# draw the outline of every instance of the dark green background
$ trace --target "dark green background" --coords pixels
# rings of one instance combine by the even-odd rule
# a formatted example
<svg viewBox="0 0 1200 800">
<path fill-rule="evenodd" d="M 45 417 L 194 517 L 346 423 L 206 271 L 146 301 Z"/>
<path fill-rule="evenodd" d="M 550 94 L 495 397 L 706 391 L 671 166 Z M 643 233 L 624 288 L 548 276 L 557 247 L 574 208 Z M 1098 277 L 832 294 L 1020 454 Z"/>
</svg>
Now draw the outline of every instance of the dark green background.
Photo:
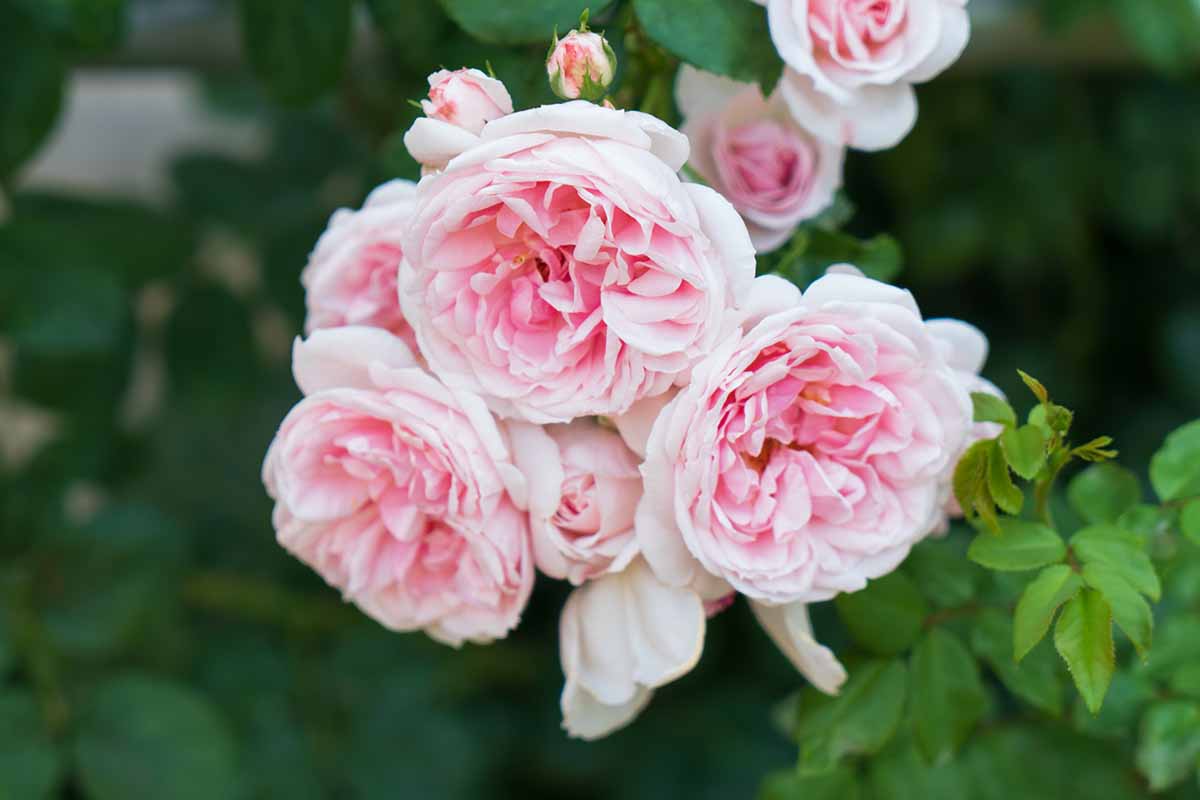
<svg viewBox="0 0 1200 800">
<path fill-rule="evenodd" d="M 393 636 L 358 614 L 274 543 L 258 467 L 275 427 L 297 397 L 285 352 L 269 346 L 263 326 L 299 331 L 304 314 L 298 271 L 335 206 L 357 205 L 375 183 L 416 171 L 399 142 L 430 70 L 489 61 L 522 107 L 547 99 L 541 60 L 554 21 L 568 26 L 579 4 L 555 0 L 556 19 L 531 33 L 518 4 L 445 0 L 448 16 L 431 0 L 372 0 L 361 47 L 345 38 L 358 5 L 347 0 L 245 1 L 238 10 L 252 63 L 183 64 L 204 77 L 214 109 L 270 126 L 269 156 L 250 162 L 195 151 L 170 167 L 174 201 L 166 208 L 21 190 L 18 172 L 54 119 L 63 75 L 76 66 L 140 69 L 124 42 L 129 21 L 123 0 L 0 0 L 0 173 L 9 189 L 10 217 L 0 228 L 0 337 L 12 346 L 9 395 L 59 414 L 60 432 L 28 465 L 0 473 L 0 798 L 576 798 L 751 798 L 766 773 L 793 764 L 797 748 L 772 723 L 771 709 L 802 684 L 740 603 L 712 622 L 701 667 L 660 694 L 633 727 L 597 744 L 568 741 L 559 729 L 556 627 L 565 587 L 541 581 L 519 630 L 502 643 L 453 651 L 417 635 Z M 988 52 L 921 88 L 917 130 L 893 152 L 849 157 L 846 189 L 858 210 L 848 229 L 863 238 L 890 231 L 900 243 L 907 263 L 897 282 L 912 288 L 927 316 L 961 316 L 986 330 L 993 344 L 987 374 L 1019 400 L 1017 366 L 1044 379 L 1060 402 L 1075 409 L 1081 437 L 1109 433 L 1139 475 L 1166 433 L 1200 412 L 1200 91 L 1195 71 L 1200 11 L 1184 0 L 1147 7 L 1144 0 L 1054 0 L 1044 4 L 1012 3 L 1040 32 L 1040 49 L 979 37 Z M 1132 721 L 1115 721 L 1114 738 L 1079 736 L 1070 715 L 1038 726 L 986 725 L 959 773 L 928 775 L 899 750 L 862 784 L 879 797 L 997 797 L 1008 781 L 1026 781 L 1003 797 L 1067 797 L 1092 774 L 1091 797 L 1139 797 L 1130 762 Z M 139 351 L 165 360 L 165 400 L 150 418 L 130 427 L 121 411 Z M 261 281 L 237 295 L 210 276 L 213 237 L 260 265 Z M 165 320 L 137 321 L 147 290 L 171 297 Z M 831 607 L 816 611 L 817 630 L 836 647 L 847 642 Z M 1076 37 L 1094 31 L 1099 43 L 1078 57 Z M 479 24 L 479 15 L 503 6 L 503 24 Z M 493 42 L 473 42 L 454 20 Z"/>
</svg>

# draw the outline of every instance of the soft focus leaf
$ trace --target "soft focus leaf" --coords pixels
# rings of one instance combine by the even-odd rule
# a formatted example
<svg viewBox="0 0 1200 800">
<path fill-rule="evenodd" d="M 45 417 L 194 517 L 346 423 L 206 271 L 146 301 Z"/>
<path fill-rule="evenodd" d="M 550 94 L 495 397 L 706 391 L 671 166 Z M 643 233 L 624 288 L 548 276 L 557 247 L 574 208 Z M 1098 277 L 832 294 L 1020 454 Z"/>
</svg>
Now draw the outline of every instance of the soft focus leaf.
<svg viewBox="0 0 1200 800">
<path fill-rule="evenodd" d="M 598 16 L 608 4 L 608 0 L 589 1 L 583 0 L 512 0 L 499 5 L 485 0 L 438 0 L 450 17 L 469 34 L 483 41 L 511 44 L 520 43 L 536 43 L 549 45 L 556 26 L 560 34 L 577 27 L 581 13 L 590 7 L 593 18 Z"/>
<path fill-rule="evenodd" d="M 239 0 L 244 48 L 257 75 L 280 101 L 293 104 L 310 102 L 333 88 L 341 78 L 350 43 L 352 0 L 300 0 L 294 3 L 283 4 L 269 0 Z"/>
<path fill-rule="evenodd" d="M 904 568 L 912 577 L 916 585 L 930 603 L 943 608 L 955 608 L 967 604 L 976 594 L 986 574 L 965 556 L 965 543 L 962 537 L 951 536 L 943 538 L 929 538 L 917 545 L 904 563 Z"/>
<path fill-rule="evenodd" d="M 1063 687 L 1059 680 L 1056 661 L 1052 650 L 1046 646 L 1036 648 L 1018 665 L 1013 656 L 1013 623 L 1007 615 L 991 608 L 980 615 L 972 628 L 970 641 L 973 651 L 988 664 L 1007 689 L 1034 707 L 1051 715 L 1060 716 L 1063 709 Z"/>
<path fill-rule="evenodd" d="M 902 572 L 895 572 L 870 582 L 867 588 L 858 592 L 838 595 L 836 603 L 840 616 L 855 640 L 868 651 L 882 655 L 892 655 L 906 651 L 919 636 L 928 609 L 924 600 L 913 581 Z"/>
<path fill-rule="evenodd" d="M 1183 534 L 1194 542 L 1200 545 L 1200 500 L 1196 500 L 1186 504 L 1180 513 L 1180 527 Z"/>
<path fill-rule="evenodd" d="M 686 14 L 679 13 L 680 7 L 670 0 L 634 0 L 634 5 L 640 22 L 649 36 L 672 54 L 704 70 L 745 82 L 758 82 L 768 94 L 781 74 L 783 65 L 770 40 L 765 9 L 743 0 L 692 0 Z"/>
<path fill-rule="evenodd" d="M 1024 590 L 1016 607 L 1014 618 L 1014 633 L 1013 642 L 1015 659 L 1020 662 L 1045 635 L 1059 607 L 1076 595 L 1082 586 L 1082 579 L 1066 564 L 1047 567 Z"/>
<path fill-rule="evenodd" d="M 1161 583 L 1153 564 L 1141 545 L 1133 535 L 1119 528 L 1109 525 L 1093 525 L 1078 532 L 1071 538 L 1071 548 L 1079 559 L 1085 563 L 1098 563 L 1116 572 L 1140 592 L 1157 602 L 1161 596 Z"/>
<path fill-rule="evenodd" d="M 1030 570 L 1060 562 L 1066 554 L 1066 545 L 1054 530 L 1042 524 L 1007 517 L 1000 522 L 1000 535 L 985 532 L 978 534 L 972 542 L 968 554 L 971 560 L 990 569 L 1005 571 L 1021 571 Z"/>
<path fill-rule="evenodd" d="M 1153 629 L 1153 614 L 1149 605 L 1131 584 L 1118 573 L 1104 564 L 1094 562 L 1084 565 L 1083 574 L 1085 582 L 1100 593 L 1111 607 L 1114 621 L 1124 631 L 1144 659 L 1150 647 Z"/>
<path fill-rule="evenodd" d="M 1137 478 L 1132 472 L 1114 464 L 1099 464 L 1090 467 L 1074 477 L 1068 486 L 1068 497 L 1074 510 L 1088 523 L 1114 522 L 1126 511 L 1138 503 L 1141 497 L 1141 488 Z"/>
<path fill-rule="evenodd" d="M 170 797 L 174 800 L 207 800 L 230 796 L 234 779 L 234 744 L 225 722 L 208 702 L 192 690 L 149 676 L 129 675 L 113 678 L 98 686 L 84 710 L 74 750 L 84 794 L 91 800 L 126 800 L 137 797 Z"/>
<path fill-rule="evenodd" d="M 901 721 L 908 689 L 908 671 L 903 661 L 874 661 L 856 665 L 840 695 L 816 706 L 810 714 L 806 714 L 803 705 L 796 734 L 801 746 L 800 769 L 804 774 L 825 772 L 837 765 L 845 756 L 874 754 L 884 747 L 894 734 Z"/>
<path fill-rule="evenodd" d="M 853 769 L 843 768 L 824 775 L 805 776 L 792 772 L 780 772 L 767 777 L 757 796 L 759 800 L 857 800 L 861 795 Z"/>
<path fill-rule="evenodd" d="M 1034 425 L 1028 424 L 1019 428 L 1004 430 L 999 439 L 1000 445 L 1009 464 L 1013 471 L 1027 480 L 1033 480 L 1045 462 L 1045 440 L 1042 431 Z"/>
<path fill-rule="evenodd" d="M 1114 667 L 1114 651 L 1112 635 L 1112 611 L 1101 593 L 1087 587 L 1066 604 L 1056 626 L 1054 639 L 1056 648 L 1067 664 L 1077 688 L 1093 714 L 1099 711 L 1112 678 Z"/>
<path fill-rule="evenodd" d="M 39 709 L 32 695 L 20 690 L 2 689 L 0 693 L 0 796 L 6 800 L 42 800 L 53 796 L 61 777 L 62 761 L 44 727 Z"/>
<path fill-rule="evenodd" d="M 971 794 L 971 779 L 960 760 L 944 764 L 930 765 L 916 746 L 912 737 L 897 737 L 892 746 L 866 763 L 868 774 L 868 784 L 872 791 L 872 797 L 890 800 L 959 800 Z"/>
<path fill-rule="evenodd" d="M 19 11 L 5 10 L 4 25 L 0 27 L 0 74 L 7 76 L 0 84 L 0 180 L 6 180 L 36 151 L 50 131 L 59 113 L 62 100 L 65 69 L 53 42 Z"/>
<path fill-rule="evenodd" d="M 1024 496 L 1022 491 L 1014 484 L 1003 452 L 997 447 L 993 447 L 989 454 L 988 477 L 988 484 L 993 499 L 999 508 L 1008 514 L 1019 515 L 1024 505 Z"/>
<path fill-rule="evenodd" d="M 988 392 L 972 392 L 971 396 L 973 404 L 973 419 L 977 422 L 993 422 L 1008 426 L 1016 426 L 1016 415 L 1010 404 L 1004 399 Z"/>
<path fill-rule="evenodd" d="M 1150 477 L 1156 492 L 1164 502 L 1200 495 L 1200 421 L 1195 421 L 1178 429 L 1169 435 L 1162 447 L 1153 457 L 1150 467 Z"/>
<path fill-rule="evenodd" d="M 914 712 L 914 726 L 918 744 L 930 762 L 941 763 L 948 761 L 965 740 L 984 713 L 987 698 L 975 660 L 957 637 L 942 628 L 933 628 L 918 644 L 913 653 L 911 669 L 912 674 L 911 705 Z"/>
<path fill-rule="evenodd" d="M 1152 791 L 1163 791 L 1194 776 L 1200 756 L 1200 703 L 1189 701 L 1167 701 L 1152 705 L 1143 719 L 1140 729 L 1136 761 L 1139 771 L 1148 779 Z"/>
<path fill-rule="evenodd" d="M 956 465 L 952 481 L 955 496 L 968 519 L 979 517 L 994 531 L 1000 530 L 994 501 L 991 495 L 989 476 L 992 452 L 998 445 L 994 440 L 983 440 L 974 444 L 965 452 Z"/>
</svg>

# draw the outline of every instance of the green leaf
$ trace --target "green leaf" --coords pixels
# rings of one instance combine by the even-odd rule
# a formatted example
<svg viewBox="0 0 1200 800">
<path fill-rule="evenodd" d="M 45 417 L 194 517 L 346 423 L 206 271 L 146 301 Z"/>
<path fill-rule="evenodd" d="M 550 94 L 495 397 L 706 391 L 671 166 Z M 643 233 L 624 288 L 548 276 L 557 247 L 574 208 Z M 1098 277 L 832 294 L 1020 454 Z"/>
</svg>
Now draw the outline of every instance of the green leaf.
<svg viewBox="0 0 1200 800">
<path fill-rule="evenodd" d="M 66 46 L 92 52 L 108 50 L 120 43 L 125 29 L 125 10 L 126 0 L 16 0 L 37 22 L 39 27 L 50 32 Z"/>
<path fill-rule="evenodd" d="M 1015 609 L 1013 642 L 1015 660 L 1020 662 L 1046 634 L 1059 607 L 1077 594 L 1083 585 L 1082 579 L 1068 565 L 1055 565 L 1046 568 L 1028 585 L 1022 594 Z"/>
<path fill-rule="evenodd" d="M 965 557 L 965 543 L 960 536 L 939 538 L 929 538 L 917 545 L 904 562 L 904 570 L 913 577 L 916 585 L 930 603 L 942 608 L 957 608 L 966 604 L 974 598 L 986 575 L 980 568 Z"/>
<path fill-rule="evenodd" d="M 995 440 L 982 440 L 972 445 L 963 455 L 956 466 L 953 477 L 953 488 L 955 496 L 968 520 L 976 518 L 982 519 L 991 530 L 998 531 L 999 527 L 995 504 L 991 494 L 989 475 L 993 449 L 998 448 Z"/>
<path fill-rule="evenodd" d="M 793 771 L 785 771 L 772 774 L 766 778 L 757 796 L 758 800 L 858 800 L 861 795 L 857 779 L 853 770 L 849 768 L 842 768 L 827 774 L 809 776 L 801 775 Z"/>
<path fill-rule="evenodd" d="M 32 695 L 23 690 L 0 690 L 0 798 L 7 800 L 40 800 L 58 796 L 57 789 L 62 773 L 62 759 L 44 728 L 40 712 Z"/>
<path fill-rule="evenodd" d="M 882 655 L 898 654 L 908 649 L 920 634 L 928 609 L 920 592 L 910 578 L 901 572 L 894 572 L 873 581 L 862 591 L 838 595 L 835 602 L 839 613 L 852 637 L 868 651 Z"/>
<path fill-rule="evenodd" d="M 1166 701 L 1151 706 L 1142 720 L 1136 756 L 1137 769 L 1149 780 L 1151 790 L 1155 792 L 1163 791 L 1186 780 L 1195 773 L 1200 752 L 1200 703 L 1192 701 Z"/>
<path fill-rule="evenodd" d="M 1180 529 L 1183 534 L 1196 544 L 1200 544 L 1200 500 L 1193 500 L 1184 506 L 1180 514 Z"/>
<path fill-rule="evenodd" d="M 275 0 L 239 0 L 244 48 L 256 73 L 276 98 L 287 104 L 304 104 L 316 99 L 337 85 L 342 75 L 350 43 L 352 1 L 348 0 L 300 0 L 290 3 L 280 3 Z"/>
<path fill-rule="evenodd" d="M 1143 669 L 1145 674 L 1158 680 L 1165 681 L 1182 667 L 1200 662 L 1200 616 L 1193 614 L 1177 614 L 1165 616 L 1157 633 L 1155 644 Z"/>
<path fill-rule="evenodd" d="M 1042 431 L 1036 425 L 1028 424 L 1019 428 L 1006 429 L 999 438 L 1000 445 L 1009 464 L 1015 473 L 1028 480 L 1033 480 L 1044 465 L 1046 457 L 1045 449 L 1046 441 Z"/>
<path fill-rule="evenodd" d="M 1007 615 L 995 609 L 988 609 L 980 614 L 971 630 L 971 648 L 989 666 L 1007 689 L 1034 707 L 1054 716 L 1061 715 L 1063 708 L 1063 693 L 1053 652 L 1047 647 L 1038 647 L 1020 666 L 1012 659 L 1013 623 Z"/>
<path fill-rule="evenodd" d="M 1008 514 L 1019 515 L 1024 505 L 1024 493 L 1014 484 L 1004 455 L 998 447 L 993 447 L 989 454 L 988 477 L 989 488 L 993 499 L 999 508 Z"/>
<path fill-rule="evenodd" d="M 1055 531 L 1042 524 L 1006 517 L 1000 523 L 1001 531 L 999 535 L 984 532 L 977 535 L 969 548 L 968 556 L 972 561 L 990 569 L 1001 571 L 1022 571 L 1035 569 L 1062 561 L 1066 554 L 1066 545 Z"/>
<path fill-rule="evenodd" d="M 680 6 L 673 0 L 634 0 L 634 8 L 643 27 L 649 37 L 679 58 L 704 70 L 746 82 L 757 82 L 768 95 L 782 72 L 783 64 L 771 42 L 764 8 L 739 0 L 690 0 L 686 13 L 680 13 Z"/>
<path fill-rule="evenodd" d="M 1175 430 L 1169 435 L 1161 449 L 1153 456 L 1150 468 L 1150 478 L 1156 493 L 1165 502 L 1200 495 L 1200 419 Z"/>
<path fill-rule="evenodd" d="M 53 42 L 17 11 L 3 11 L 4 24 L 0 26 L 0 73 L 8 77 L 0 82 L 0 181 L 7 180 L 40 146 L 54 125 L 62 104 L 65 68 Z"/>
<path fill-rule="evenodd" d="M 947 764 L 931 765 L 925 760 L 912 737 L 897 738 L 890 747 L 881 754 L 868 760 L 864 765 L 868 772 L 867 780 L 871 791 L 869 796 L 878 800 L 960 800 L 971 795 L 971 780 L 963 766 L 961 759 Z"/>
<path fill-rule="evenodd" d="M 1017 370 L 1020 377 L 1041 404 L 1047 404 L 1049 401 L 1049 395 L 1044 385 L 1037 379 L 1021 370 Z"/>
<path fill-rule="evenodd" d="M 801 746 L 800 769 L 802 774 L 817 774 L 831 770 L 846 756 L 869 755 L 879 752 L 889 741 L 899 726 L 903 713 L 908 687 L 908 671 L 904 663 L 897 661 L 872 661 L 858 665 L 851 673 L 848 682 L 836 698 L 820 701 L 809 714 L 804 713 L 805 703 L 801 700 L 801 715 L 795 732 Z"/>
<path fill-rule="evenodd" d="M 1067 664 L 1076 686 L 1093 715 L 1099 712 L 1111 681 L 1115 666 L 1112 632 L 1112 611 L 1103 596 L 1097 591 L 1085 588 L 1066 604 L 1056 626 L 1054 639 L 1056 648 Z"/>
<path fill-rule="evenodd" d="M 1140 592 L 1156 602 L 1161 598 L 1161 582 L 1149 557 L 1145 552 L 1136 537 L 1126 531 L 1111 525 L 1092 525 L 1077 532 L 1071 539 L 1071 548 L 1083 563 L 1098 563 L 1115 571 Z"/>
<path fill-rule="evenodd" d="M 925 756 L 933 763 L 944 763 L 950 760 L 981 718 L 987 706 L 987 698 L 975 659 L 957 637 L 942 628 L 934 628 L 917 644 L 912 657 L 912 707 L 914 711 L 914 728 L 918 744 Z"/>
<path fill-rule="evenodd" d="M 169 797 L 173 800 L 208 800 L 234 796 L 235 764 L 234 743 L 226 724 L 209 702 L 191 690 L 150 676 L 130 675 L 109 679 L 96 689 L 79 722 L 75 753 L 82 788 L 89 800 L 123 800 L 140 797 Z"/>
<path fill-rule="evenodd" d="M 1145 658 L 1151 644 L 1153 628 L 1153 615 L 1150 606 L 1130 583 L 1117 572 L 1104 564 L 1092 562 L 1084 565 L 1083 576 L 1086 583 L 1101 593 L 1111 608 L 1114 620 L 1129 638 L 1141 656 Z"/>
<path fill-rule="evenodd" d="M 1132 472 L 1114 464 L 1100 464 L 1089 467 L 1073 478 L 1068 487 L 1068 498 L 1072 508 L 1088 523 L 1115 522 L 1123 513 L 1137 504 L 1141 498 L 1141 487 L 1137 478 Z"/>
<path fill-rule="evenodd" d="M 992 422 L 1011 427 L 1016 427 L 1016 415 L 1010 404 L 1003 398 L 988 392 L 973 392 L 971 395 L 974 412 L 973 418 L 975 422 Z"/>
<path fill-rule="evenodd" d="M 465 32 L 482 41 L 505 44 L 537 43 L 549 45 L 556 27 L 560 34 L 577 27 L 582 12 L 590 7 L 595 17 L 609 4 L 609 0 L 506 0 L 502 4 L 488 0 L 438 0 L 446 12 Z"/>
<path fill-rule="evenodd" d="M 1200 663 L 1191 663 L 1181 667 L 1170 677 L 1169 688 L 1174 694 L 1191 698 L 1200 699 Z"/>
</svg>

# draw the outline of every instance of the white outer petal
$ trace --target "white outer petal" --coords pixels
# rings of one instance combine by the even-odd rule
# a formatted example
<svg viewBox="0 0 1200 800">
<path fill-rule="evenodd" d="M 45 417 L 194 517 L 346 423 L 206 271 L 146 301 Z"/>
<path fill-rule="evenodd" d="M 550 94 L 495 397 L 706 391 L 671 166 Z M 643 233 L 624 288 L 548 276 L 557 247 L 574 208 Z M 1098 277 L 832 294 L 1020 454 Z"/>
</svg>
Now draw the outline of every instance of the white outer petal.
<svg viewBox="0 0 1200 800">
<path fill-rule="evenodd" d="M 847 679 L 847 672 L 833 653 L 814 639 L 806 604 L 800 602 L 778 606 L 768 605 L 752 600 L 750 604 L 757 619 L 783 653 L 806 679 L 816 688 L 826 694 L 836 695 Z"/>
<path fill-rule="evenodd" d="M 864 86 L 846 94 L 844 102 L 839 102 L 817 89 L 811 78 L 788 68 L 780 81 L 778 89 L 796 121 L 815 135 L 828 141 L 861 150 L 873 151 L 891 148 L 905 138 L 915 124 L 917 116 L 917 100 L 912 86 L 905 82 L 879 86 Z"/>
<path fill-rule="evenodd" d="M 700 228 L 716 249 L 719 265 L 725 269 L 732 295 L 731 305 L 738 307 L 747 299 L 755 274 L 757 264 L 755 250 L 743 219 L 733 206 L 719 193 L 710 187 L 693 183 L 684 183 L 683 188 L 693 200 L 699 216 Z"/>
<path fill-rule="evenodd" d="M 626 445 L 640 458 L 645 458 L 649 436 L 655 421 L 660 413 L 676 394 L 676 390 L 670 390 L 662 394 L 638 400 L 626 413 L 610 418 Z"/>
<path fill-rule="evenodd" d="M 748 299 L 742 310 L 744 315 L 741 320 L 742 327 L 748 330 L 764 318 L 773 314 L 791 309 L 801 305 L 802 297 L 800 289 L 790 281 L 778 275 L 768 274 L 756 278 L 752 284 Z"/>
<path fill-rule="evenodd" d="M 751 85 L 698 69 L 688 64 L 683 64 L 676 78 L 675 89 L 676 103 L 682 116 L 688 119 L 707 116 L 719 112 L 735 97 Z"/>
<path fill-rule="evenodd" d="M 968 323 L 954 319 L 933 319 L 926 321 L 926 327 L 934 338 L 945 346 L 946 361 L 953 369 L 978 375 L 986 361 L 989 347 L 987 338 L 979 329 Z"/>
<path fill-rule="evenodd" d="M 906 75 L 906 80 L 913 83 L 922 83 L 935 77 L 957 61 L 967 46 L 970 36 L 970 20 L 965 8 L 952 2 L 941 2 L 942 21 L 941 34 L 934 50 L 925 59 Z"/>
<path fill-rule="evenodd" d="M 560 655 L 566 680 L 561 700 L 565 728 L 570 735 L 586 739 L 599 738 L 630 722 L 650 699 L 651 691 L 689 672 L 696 664 L 703 648 L 705 620 L 701 598 L 689 590 L 668 587 L 659 582 L 640 558 L 619 574 L 600 577 L 573 591 L 564 608 L 560 626 Z"/>
<path fill-rule="evenodd" d="M 306 396 L 323 390 L 348 388 L 365 389 L 378 388 L 370 373 L 372 364 L 380 364 L 392 370 L 418 366 L 410 349 L 401 339 L 382 329 L 364 326 L 345 326 L 338 328 L 316 330 L 306 339 L 296 338 L 293 348 L 293 372 L 297 385 Z"/>
<path fill-rule="evenodd" d="M 478 136 L 462 128 L 443 121 L 426 117 L 418 117 L 404 136 L 404 143 L 410 154 L 417 162 L 429 168 L 440 169 L 449 161 L 478 144 L 480 140 Z"/>
</svg>

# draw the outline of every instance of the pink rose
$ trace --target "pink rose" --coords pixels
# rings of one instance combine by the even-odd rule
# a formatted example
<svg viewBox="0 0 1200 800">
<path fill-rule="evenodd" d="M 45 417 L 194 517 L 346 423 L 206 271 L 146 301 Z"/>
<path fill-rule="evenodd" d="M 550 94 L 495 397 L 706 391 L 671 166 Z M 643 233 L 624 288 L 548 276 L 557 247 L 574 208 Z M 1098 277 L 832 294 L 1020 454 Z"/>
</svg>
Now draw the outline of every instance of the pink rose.
<svg viewBox="0 0 1200 800">
<path fill-rule="evenodd" d="M 860 149 L 875 150 L 895 146 L 915 124 L 917 109 L 913 85 L 933 78 L 956 60 L 967 45 L 970 29 L 965 0 L 766 0 L 771 36 L 780 55 L 788 66 L 779 88 L 798 120 L 822 137 Z"/>
<path fill-rule="evenodd" d="M 1003 394 L 994 384 L 978 375 L 987 359 L 988 342 L 983 333 L 968 323 L 951 319 L 936 319 L 927 322 L 927 327 L 936 340 L 945 360 L 953 370 L 959 383 L 968 394 L 979 392 L 991 394 L 1003 398 Z M 981 440 L 996 438 L 1002 431 L 1004 426 L 994 423 L 972 421 L 959 453 L 955 455 L 942 478 L 941 501 L 943 512 L 935 529 L 936 534 L 948 531 L 949 518 L 961 517 L 963 513 L 953 493 L 953 473 L 959 459 L 972 444 Z"/>
<path fill-rule="evenodd" d="M 515 461 L 528 479 L 535 562 L 546 575 L 579 584 L 602 573 L 621 572 L 638 553 L 633 527 L 637 505 L 643 490 L 638 460 L 616 433 L 584 418 L 568 425 L 535 426 L 513 422 L 510 426 Z"/>
<path fill-rule="evenodd" d="M 617 63 L 615 53 L 603 36 L 593 32 L 573 30 L 561 40 L 556 39 L 547 61 L 546 67 L 552 89 L 557 96 L 564 99 L 581 99 L 597 101 L 603 98 L 614 77 Z"/>
<path fill-rule="evenodd" d="M 359 211 L 341 209 L 335 212 L 300 277 L 305 290 L 307 310 L 306 332 L 350 325 L 358 325 L 383 328 L 400 337 L 411 347 L 415 347 L 415 339 L 400 309 L 397 287 L 402 237 L 413 209 L 416 185 L 408 181 L 394 180 L 373 190 Z"/>
<path fill-rule="evenodd" d="M 739 214 L 712 188 L 681 182 L 676 174 L 689 155 L 686 137 L 651 116 L 576 101 L 519 112 L 487 124 L 478 144 L 452 159 L 443 172 L 424 179 L 418 187 L 418 208 L 405 241 L 400 279 L 402 307 L 434 372 L 450 385 L 480 393 L 497 413 L 537 423 L 566 422 L 581 416 L 622 414 L 638 400 L 665 392 L 722 339 L 730 328 L 728 313 L 749 290 L 755 267 L 753 247 Z"/>
<path fill-rule="evenodd" d="M 487 123 L 514 112 L 511 96 L 502 82 L 476 69 L 463 68 L 455 71 L 441 70 L 430 75 L 428 79 L 430 87 L 428 99 L 420 102 L 426 117 L 418 118 L 405 137 L 405 143 L 414 159 L 431 171 L 441 169 L 453 154 L 476 144 L 479 134 Z"/>
<path fill-rule="evenodd" d="M 646 449 L 644 497 L 638 511 L 637 532 L 643 554 L 659 576 L 671 585 L 695 585 L 707 576 L 716 576 L 748 596 L 771 605 L 818 601 L 863 588 L 868 580 L 889 573 L 937 522 L 940 481 L 962 446 L 971 417 L 970 400 L 907 292 L 852 274 L 834 273 L 814 282 L 797 305 L 777 279 L 763 279 L 778 298 L 774 314 L 764 302 L 761 320 L 748 319 L 745 331 L 722 342 L 654 423 Z"/>
<path fill-rule="evenodd" d="M 789 239 L 801 221 L 814 217 L 830 205 L 842 181 L 843 147 L 816 137 L 794 122 L 778 92 L 766 100 L 757 85 L 736 82 L 683 65 L 676 86 L 677 103 L 686 120 L 682 129 L 692 144 L 691 166 L 712 186 L 728 198 L 744 219 L 758 253 L 772 251 Z"/>
<path fill-rule="evenodd" d="M 349 327 L 318 331 L 294 348 L 295 378 L 306 397 L 288 414 L 266 456 L 262 478 L 275 503 L 274 521 L 280 543 L 381 624 L 396 631 L 423 629 L 433 638 L 457 646 L 464 641 L 485 642 L 502 637 L 517 624 L 531 591 L 534 575 L 523 478 L 511 461 L 505 435 L 478 397 L 448 388 L 416 366 L 413 356 L 400 340 L 377 328 Z"/>
</svg>

